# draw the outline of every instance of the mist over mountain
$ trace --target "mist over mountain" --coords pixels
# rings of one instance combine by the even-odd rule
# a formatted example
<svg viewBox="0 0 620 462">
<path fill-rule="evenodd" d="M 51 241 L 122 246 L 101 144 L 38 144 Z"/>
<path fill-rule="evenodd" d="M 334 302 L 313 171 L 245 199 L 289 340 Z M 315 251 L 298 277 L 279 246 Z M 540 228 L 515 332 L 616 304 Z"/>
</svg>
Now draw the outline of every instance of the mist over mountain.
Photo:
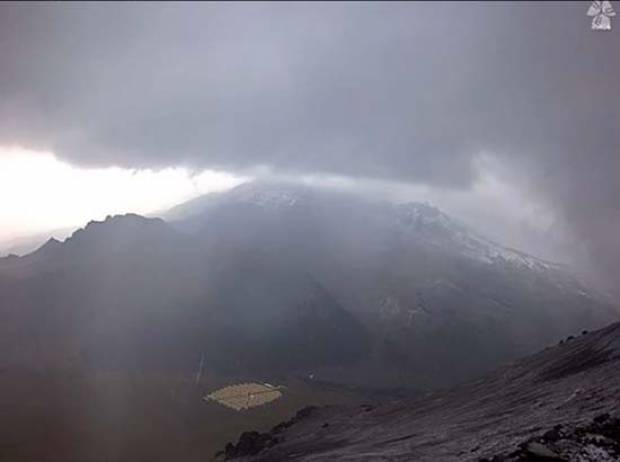
<svg viewBox="0 0 620 462">
<path fill-rule="evenodd" d="M 287 460 L 517 462 L 547 460 L 620 462 L 620 344 L 620 159 L 619 26 L 615 2 L 512 2 L 179 2 L 0 2 L 0 429 L 0 462 L 204 462 L 213 458 L 283 462 Z"/>
<path fill-rule="evenodd" d="M 418 389 L 455 383 L 583 329 L 597 328 L 618 317 L 608 299 L 582 285 L 565 267 L 495 244 L 426 203 L 395 204 L 331 190 L 289 183 L 249 182 L 226 192 L 205 196 L 169 211 L 170 221 L 129 214 L 90 223 L 63 242 L 52 240 L 28 256 L 0 259 L 3 349 L 0 358 L 3 367 L 38 367 L 46 363 L 89 367 L 193 370 L 202 357 L 208 369 L 228 374 L 313 376 L 317 380 L 371 387 L 405 387 Z"/>
</svg>

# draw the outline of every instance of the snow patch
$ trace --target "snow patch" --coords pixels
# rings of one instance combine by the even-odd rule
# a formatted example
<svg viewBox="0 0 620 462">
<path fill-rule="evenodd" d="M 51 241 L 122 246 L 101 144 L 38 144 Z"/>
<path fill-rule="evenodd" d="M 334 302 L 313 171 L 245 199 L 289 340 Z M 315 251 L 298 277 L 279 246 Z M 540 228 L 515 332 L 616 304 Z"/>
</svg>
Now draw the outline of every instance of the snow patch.
<svg viewBox="0 0 620 462">
<path fill-rule="evenodd" d="M 449 246 L 455 249 L 463 255 L 488 264 L 506 264 L 538 270 L 545 270 L 558 267 L 558 265 L 500 245 L 480 235 L 465 225 L 453 219 L 435 207 L 427 203 L 408 203 L 397 205 L 395 209 L 397 224 L 401 227 L 421 238 L 433 245 L 442 247 Z"/>
</svg>

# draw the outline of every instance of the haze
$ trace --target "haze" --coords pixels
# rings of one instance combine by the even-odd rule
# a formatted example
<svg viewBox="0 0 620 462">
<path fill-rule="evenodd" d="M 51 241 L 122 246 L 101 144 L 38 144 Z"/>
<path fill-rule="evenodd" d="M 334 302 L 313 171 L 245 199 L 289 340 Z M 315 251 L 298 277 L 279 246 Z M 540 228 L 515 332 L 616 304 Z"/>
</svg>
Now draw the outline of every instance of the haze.
<svg viewBox="0 0 620 462">
<path fill-rule="evenodd" d="M 156 170 L 144 169 L 137 170 L 117 167 L 97 168 L 84 168 L 75 166 L 59 160 L 51 153 L 14 149 L 0 149 L 0 195 L 5 198 L 0 204 L 0 246 L 4 240 L 8 246 L 18 238 L 49 232 L 53 235 L 66 228 L 76 228 L 93 219 L 102 219 L 107 216 L 130 211 L 145 214 L 159 212 L 198 195 L 229 188 L 242 182 L 243 178 L 211 171 L 191 172 L 181 167 L 170 167 Z"/>
<path fill-rule="evenodd" d="M 514 2 L 0 2 L 0 459 L 13 462 L 258 461 L 516 461 L 537 459 L 594 462 L 620 460 L 620 307 L 620 23 L 611 2 Z"/>
<path fill-rule="evenodd" d="M 120 210 L 146 212 L 200 192 L 187 182 L 188 173 L 215 170 L 231 177 L 268 174 L 327 179 L 334 175 L 363 188 L 370 182 L 428 188 L 435 203 L 448 196 L 473 197 L 447 207 L 470 223 L 481 221 L 493 237 L 547 257 L 591 267 L 609 283 L 620 273 L 620 255 L 615 237 L 620 233 L 618 82 L 620 78 L 619 34 L 591 31 L 586 3 L 407 4 L 403 3 L 195 4 L 116 4 L 4 3 L 0 8 L 0 144 L 4 158 L 10 146 L 51 153 L 73 169 L 88 167 L 129 169 L 135 173 L 122 207 L 115 198 L 117 177 L 108 172 L 95 182 L 107 182 L 107 198 L 81 190 L 76 196 L 97 215 Z M 12 212 L 3 211 L 3 235 L 13 237 L 35 230 L 75 224 L 87 217 L 81 212 L 63 213 L 73 202 L 51 194 L 42 177 L 19 173 L 9 187 Z M 496 195 L 475 196 L 485 172 L 478 167 L 481 154 L 494 164 L 496 186 L 513 193 L 510 200 L 496 200 Z M 35 214 L 34 201 L 47 210 L 62 210 L 52 214 Z M 201 192 L 221 185 L 214 178 Z M 25 192 L 13 184 L 30 185 Z"/>
</svg>

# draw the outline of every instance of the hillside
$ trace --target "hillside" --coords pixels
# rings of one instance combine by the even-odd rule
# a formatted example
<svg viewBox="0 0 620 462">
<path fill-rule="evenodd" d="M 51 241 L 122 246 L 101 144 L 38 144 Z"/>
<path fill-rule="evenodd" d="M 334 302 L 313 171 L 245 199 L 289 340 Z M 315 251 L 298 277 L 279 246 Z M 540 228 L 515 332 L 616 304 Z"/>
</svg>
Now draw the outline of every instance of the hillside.
<svg viewBox="0 0 620 462">
<path fill-rule="evenodd" d="M 289 184 L 251 183 L 192 202 L 193 212 L 173 222 L 130 214 L 90 223 L 64 241 L 51 240 L 28 256 L 0 259 L 0 313 L 3 317 L 0 366 L 27 368 L 37 362 L 56 367 L 70 363 L 71 367 L 192 370 L 203 356 L 210 370 L 225 374 L 312 376 L 317 380 L 373 388 L 405 388 L 421 390 L 453 384 L 487 371 L 503 362 L 537 350 L 573 332 L 600 327 L 619 316 L 607 299 L 584 286 L 564 267 L 512 250 L 490 241 L 426 203 L 393 204 L 322 189 Z"/>
<path fill-rule="evenodd" d="M 52 239 L 30 255 L 0 259 L 0 413 L 5 416 L 0 460 L 35 460 L 44 454 L 49 461 L 146 460 L 204 460 L 243 431 L 254 428 L 264 431 L 302 406 L 358 402 L 359 396 L 416 396 L 472 378 L 510 360 L 554 343 L 571 333 L 604 325 L 618 316 L 608 299 L 582 285 L 566 268 L 495 244 L 428 204 L 392 204 L 328 190 L 291 185 L 253 183 L 196 201 L 201 207 L 175 221 L 128 214 L 91 222 L 62 241 Z M 289 385 L 284 399 L 251 415 L 223 414 L 200 399 L 204 393 L 228 384 L 256 380 Z M 366 447 L 379 427 L 386 430 L 385 442 L 412 434 L 409 424 L 398 428 L 397 421 L 361 428 L 374 414 L 352 411 L 343 414 L 359 431 L 358 436 L 341 433 L 343 446 L 351 444 L 353 453 L 383 450 Z M 498 406 L 510 404 L 510 394 L 528 386 L 514 371 L 509 379 L 495 378 L 505 391 L 483 384 L 470 393 L 497 393 Z M 445 417 L 452 419 L 485 407 L 464 402 L 466 394 L 438 395 L 456 403 Z M 402 403 L 382 408 L 408 419 Z M 319 410 L 333 416 L 337 436 L 339 410 Z M 444 414 L 430 402 L 429 419 Z M 408 448 L 385 443 L 396 455 Z M 201 366 L 203 379 L 194 379 Z"/>
<path fill-rule="evenodd" d="M 485 377 L 444 392 L 435 392 L 414 400 L 394 400 L 375 406 L 310 408 L 301 413 L 293 422 L 277 426 L 269 433 L 263 435 L 251 433 L 243 434 L 238 446 L 228 446 L 223 456 L 228 455 L 227 459 L 262 462 L 351 460 L 360 461 L 501 461 L 505 462 L 555 460 L 587 462 L 620 461 L 620 324 L 613 324 L 599 331 L 584 334 L 504 367 Z"/>
</svg>

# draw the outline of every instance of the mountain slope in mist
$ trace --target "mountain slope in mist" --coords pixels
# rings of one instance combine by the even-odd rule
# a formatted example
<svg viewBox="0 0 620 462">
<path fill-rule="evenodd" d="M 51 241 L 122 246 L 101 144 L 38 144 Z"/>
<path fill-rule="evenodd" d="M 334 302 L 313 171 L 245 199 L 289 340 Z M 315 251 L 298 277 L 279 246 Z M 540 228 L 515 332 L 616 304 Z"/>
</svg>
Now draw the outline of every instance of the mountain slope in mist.
<svg viewBox="0 0 620 462">
<path fill-rule="evenodd" d="M 4 320 L 0 361 L 5 368 L 45 362 L 82 367 L 124 367 L 192 370 L 203 357 L 207 368 L 225 373 L 267 376 L 276 374 L 312 375 L 315 379 L 374 387 L 429 387 L 454 383 L 580 330 L 605 324 L 617 315 L 608 302 L 579 283 L 562 267 L 492 243 L 430 205 L 413 203 L 396 205 L 327 190 L 283 183 L 247 183 L 224 193 L 208 195 L 174 211 L 170 222 L 133 215 L 110 217 L 103 222 L 92 222 L 63 242 L 51 241 L 30 256 L 0 259 L 0 307 Z"/>
<path fill-rule="evenodd" d="M 408 385 L 431 386 L 451 383 L 477 374 L 500 362 L 531 352 L 573 332 L 601 325 L 618 317 L 607 301 L 585 287 L 564 267 L 502 246 L 488 240 L 430 205 L 417 203 L 393 204 L 328 190 L 284 183 L 252 183 L 242 185 L 226 193 L 206 196 L 184 206 L 185 218 L 172 222 L 177 229 L 201 236 L 203 241 L 225 255 L 221 260 L 230 262 L 241 252 L 245 258 L 266 258 L 310 274 L 365 326 L 372 336 L 371 351 L 364 360 L 346 368 L 327 368 L 314 372 L 315 376 L 352 383 L 374 382 L 378 385 Z"/>
</svg>

